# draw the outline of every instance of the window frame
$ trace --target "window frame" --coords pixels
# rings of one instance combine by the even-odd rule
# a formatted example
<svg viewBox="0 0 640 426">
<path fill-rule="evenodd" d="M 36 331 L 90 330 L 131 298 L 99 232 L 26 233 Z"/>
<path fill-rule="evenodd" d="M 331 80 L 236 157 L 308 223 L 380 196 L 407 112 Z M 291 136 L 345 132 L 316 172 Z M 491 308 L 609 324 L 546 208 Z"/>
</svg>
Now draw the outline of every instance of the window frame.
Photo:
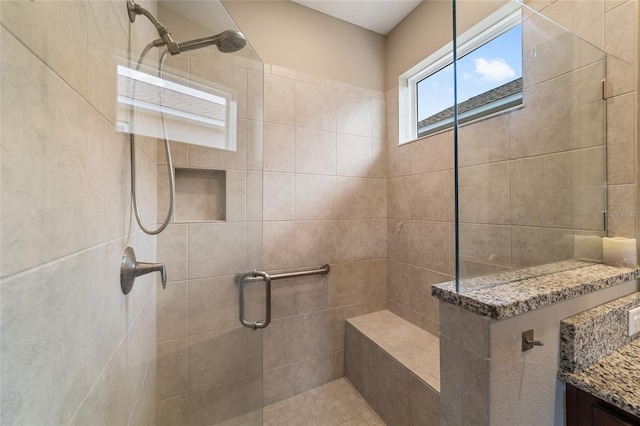
<svg viewBox="0 0 640 426">
<path fill-rule="evenodd" d="M 452 127 L 453 123 L 453 117 L 433 124 L 434 128 L 426 135 L 418 136 L 417 97 L 417 83 L 448 66 L 453 62 L 453 41 L 446 45 L 408 70 L 399 77 L 399 146 Z M 511 2 L 478 23 L 458 37 L 458 59 L 498 37 L 523 22 L 522 15 L 522 5 L 516 2 Z M 489 104 L 478 107 L 458 116 L 460 121 L 469 121 L 486 116 L 522 104 L 522 92 Z"/>
</svg>

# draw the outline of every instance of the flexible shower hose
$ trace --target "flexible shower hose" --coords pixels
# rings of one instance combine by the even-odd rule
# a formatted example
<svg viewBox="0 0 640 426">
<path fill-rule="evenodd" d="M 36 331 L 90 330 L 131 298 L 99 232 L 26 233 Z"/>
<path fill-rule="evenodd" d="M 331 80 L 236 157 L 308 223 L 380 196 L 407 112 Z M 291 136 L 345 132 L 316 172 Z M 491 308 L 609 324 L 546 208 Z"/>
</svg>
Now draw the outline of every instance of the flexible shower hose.
<svg viewBox="0 0 640 426">
<path fill-rule="evenodd" d="M 147 234 L 152 235 L 156 235 L 163 231 L 170 222 L 173 212 L 175 192 L 175 177 L 173 167 L 170 147 L 163 105 L 162 88 L 160 91 L 161 119 L 163 131 L 165 152 L 170 185 L 169 204 L 167 214 L 162 224 L 156 230 L 150 230 L 144 225 L 141 217 L 137 200 L 136 167 L 136 155 L 135 132 L 134 126 L 135 122 L 135 102 L 132 102 L 130 124 L 130 135 L 131 181 L 132 200 L 133 208 L 136 220 L 141 230 Z M 143 61 L 148 53 L 155 44 L 151 43 L 146 46 L 141 54 L 136 67 L 136 71 L 140 71 Z M 163 68 L 165 60 L 169 52 L 165 50 L 162 55 L 158 67 L 158 77 L 163 78 Z M 132 101 L 135 99 L 137 82 L 133 78 L 132 91 Z"/>
</svg>

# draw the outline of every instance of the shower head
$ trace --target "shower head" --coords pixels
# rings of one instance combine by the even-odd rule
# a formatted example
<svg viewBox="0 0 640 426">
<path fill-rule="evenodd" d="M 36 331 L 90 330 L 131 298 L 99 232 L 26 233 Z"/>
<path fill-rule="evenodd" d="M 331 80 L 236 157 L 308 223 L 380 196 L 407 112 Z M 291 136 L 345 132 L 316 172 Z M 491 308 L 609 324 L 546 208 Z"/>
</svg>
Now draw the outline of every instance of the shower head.
<svg viewBox="0 0 640 426">
<path fill-rule="evenodd" d="M 178 43 L 178 45 L 180 52 L 184 52 L 201 48 L 213 45 L 217 47 L 220 52 L 225 53 L 230 53 L 235 52 L 243 48 L 247 42 L 244 36 L 241 32 L 230 30 L 225 31 L 216 35 L 184 42 Z"/>
<path fill-rule="evenodd" d="M 137 15 L 143 15 L 149 19 L 156 28 L 160 37 L 152 43 L 154 47 L 166 46 L 171 55 L 176 55 L 180 53 L 205 47 L 215 44 L 219 51 L 223 53 L 230 53 L 235 52 L 243 48 L 247 42 L 243 34 L 238 31 L 228 30 L 216 35 L 188 41 L 181 43 L 176 43 L 172 38 L 168 29 L 162 24 L 148 11 L 137 4 L 132 0 L 127 0 L 127 8 L 130 21 L 133 24 Z"/>
</svg>

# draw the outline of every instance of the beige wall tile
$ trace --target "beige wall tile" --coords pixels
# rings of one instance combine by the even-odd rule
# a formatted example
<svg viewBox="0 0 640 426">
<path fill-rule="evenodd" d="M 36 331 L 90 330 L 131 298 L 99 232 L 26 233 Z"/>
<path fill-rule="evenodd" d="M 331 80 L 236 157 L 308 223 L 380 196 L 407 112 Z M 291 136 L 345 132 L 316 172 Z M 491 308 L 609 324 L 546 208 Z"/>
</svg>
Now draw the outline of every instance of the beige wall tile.
<svg viewBox="0 0 640 426">
<path fill-rule="evenodd" d="M 336 90 L 327 87 L 296 81 L 295 84 L 295 125 L 300 127 L 331 131 L 336 131 Z"/>
<path fill-rule="evenodd" d="M 515 225 L 541 226 L 597 230 L 603 229 L 602 213 L 605 209 L 604 176 L 605 163 L 603 148 L 592 149 L 565 153 L 516 161 L 512 162 L 511 222 Z"/>
<path fill-rule="evenodd" d="M 336 134 L 333 132 L 296 127 L 295 136 L 295 173 L 336 175 Z"/>
<path fill-rule="evenodd" d="M 299 332 L 300 328 L 300 317 L 295 316 L 284 318 L 274 319 L 269 326 L 265 329 L 263 337 L 263 362 L 264 370 L 270 370 L 274 368 L 293 363 L 294 361 L 294 349 L 296 336 Z M 293 384 L 293 380 L 291 380 L 291 387 Z"/>
<path fill-rule="evenodd" d="M 553 3 L 548 7 L 544 9 L 544 15 L 568 30 L 602 50 L 604 46 L 603 34 L 604 36 L 604 11 L 603 2 L 599 1 L 588 2 L 584 4 L 569 0 L 560 0 Z"/>
<path fill-rule="evenodd" d="M 237 123 L 236 146 L 236 151 L 230 151 L 196 145 L 189 145 L 188 154 L 188 163 L 189 167 L 214 169 L 221 170 L 238 169 L 243 170 L 247 168 L 248 138 L 248 122 L 244 119 L 238 119 Z"/>
<path fill-rule="evenodd" d="M 384 139 L 386 136 L 386 106 L 384 100 L 375 100 L 371 100 L 372 116 L 372 125 L 371 136 L 374 138 Z"/>
<path fill-rule="evenodd" d="M 238 289 L 233 276 L 227 276 L 212 279 L 192 280 L 188 282 L 188 300 L 189 312 L 188 310 L 189 335 L 194 335 L 238 326 Z"/>
<path fill-rule="evenodd" d="M 374 259 L 387 258 L 387 220 L 373 220 L 371 232 L 372 232 L 372 246 L 371 257 Z"/>
<path fill-rule="evenodd" d="M 226 383 L 206 389 L 190 393 L 188 399 L 189 424 L 217 424 L 222 422 L 261 408 L 262 404 L 262 375 L 252 375 L 233 382 Z"/>
<path fill-rule="evenodd" d="M 188 424 L 188 398 L 186 394 L 180 396 L 162 401 L 157 402 L 156 413 L 157 426 L 167 426 L 184 425 Z"/>
<path fill-rule="evenodd" d="M 410 306 L 411 296 L 411 290 L 409 278 L 410 276 L 410 265 L 408 264 L 389 260 L 387 266 L 387 275 L 388 279 L 387 286 L 387 297 L 392 300 L 405 306 Z"/>
<path fill-rule="evenodd" d="M 635 148 L 634 125 L 634 95 L 631 93 L 607 99 L 607 182 L 611 184 L 634 183 L 636 178 L 635 169 L 635 157 L 634 152 Z"/>
<path fill-rule="evenodd" d="M 295 265 L 302 266 L 319 265 L 325 263 L 332 263 L 336 256 L 335 251 L 337 237 L 336 236 L 336 226 L 334 221 L 300 221 L 295 223 Z"/>
<path fill-rule="evenodd" d="M 87 225 L 86 246 L 89 247 L 112 239 L 117 236 L 124 236 L 128 222 L 128 211 L 130 203 L 130 197 L 128 141 L 124 135 L 114 130 L 113 125 L 97 114 L 89 114 L 86 120 L 87 134 L 91 136 L 92 143 L 87 150 L 86 168 L 87 172 L 86 188 L 87 212 Z M 114 188 L 114 191 L 106 191 L 105 188 Z"/>
<path fill-rule="evenodd" d="M 471 261 L 485 264 L 496 265 L 507 267 L 511 267 L 511 230 L 509 226 L 498 226 L 475 224 L 466 224 L 462 223 L 459 228 L 459 244 L 460 257 L 467 261 Z"/>
<path fill-rule="evenodd" d="M 262 64 L 258 64 L 257 70 L 248 70 L 248 90 L 247 88 L 248 95 L 247 100 L 248 118 L 250 119 L 262 121 L 264 118 L 264 96 L 265 76 Z"/>
<path fill-rule="evenodd" d="M 313 312 L 297 317 L 293 328 L 291 337 L 293 342 L 293 357 L 296 362 L 305 360 L 329 353 L 336 350 L 334 334 L 335 332 L 333 316 L 331 310 L 324 310 L 326 311 Z"/>
<path fill-rule="evenodd" d="M 447 223 L 431 222 L 422 222 L 414 221 L 409 224 L 411 254 L 410 253 L 411 264 L 433 270 L 433 271 L 450 274 L 449 255 L 449 226 Z M 430 241 L 430 245 L 425 245 L 423 241 Z"/>
<path fill-rule="evenodd" d="M 294 125 L 294 81 L 269 74 L 264 74 L 264 122 L 290 125 Z"/>
<path fill-rule="evenodd" d="M 247 171 L 247 221 L 262 221 L 263 213 L 263 176 L 262 172 L 254 171 Z"/>
<path fill-rule="evenodd" d="M 268 123 L 264 123 L 264 171 L 287 172 L 294 172 L 294 127 Z"/>
<path fill-rule="evenodd" d="M 246 259 L 245 223 L 233 224 L 220 224 L 212 223 L 197 224 L 189 224 L 188 247 L 189 255 L 188 264 L 189 278 L 199 278 L 230 275 L 237 273 L 245 269 Z"/>
<path fill-rule="evenodd" d="M 122 424 L 126 424 L 129 416 L 129 412 L 133 405 L 134 400 L 128 400 L 128 397 L 131 392 L 128 385 L 131 378 L 128 374 L 128 365 L 126 344 L 122 344 L 113 355 L 108 365 L 90 391 L 87 396 L 84 405 L 84 410 L 85 414 L 84 418 L 85 424 L 99 425 Z"/>
<path fill-rule="evenodd" d="M 263 398 L 263 405 L 266 406 L 290 397 L 294 395 L 294 383 L 295 371 L 294 364 L 289 364 L 284 366 L 265 371 L 263 378 L 264 393 Z"/>
<path fill-rule="evenodd" d="M 189 392 L 220 384 L 235 381 L 253 374 L 259 373 L 262 368 L 262 354 L 261 350 L 262 342 L 259 335 L 246 328 L 235 328 L 222 331 L 189 337 L 188 348 L 188 382 Z M 213 364 L 217 368 L 210 368 Z"/>
<path fill-rule="evenodd" d="M 369 168 L 369 176 L 379 178 L 387 178 L 387 150 L 386 143 L 385 139 L 372 138 L 371 143 L 371 164 Z"/>
<path fill-rule="evenodd" d="M 479 223 L 508 224 L 510 220 L 510 198 L 511 194 L 510 173 L 510 162 L 502 162 L 461 168 L 459 172 L 459 208 L 460 220 L 464 222 Z"/>
<path fill-rule="evenodd" d="M 158 343 L 157 348 L 157 400 L 160 401 L 187 393 L 187 338 L 179 339 Z"/>
<path fill-rule="evenodd" d="M 388 217 L 395 219 L 409 219 L 411 212 L 411 177 L 399 177 L 397 178 L 391 178 L 387 180 L 388 196 Z"/>
<path fill-rule="evenodd" d="M 366 178 L 355 178 L 337 177 L 336 202 L 337 219 L 363 219 L 372 217 L 373 205 L 373 189 L 374 181 Z"/>
<path fill-rule="evenodd" d="M 608 213 L 607 218 L 607 235 L 611 237 L 618 237 L 635 238 L 637 210 L 635 195 L 634 185 L 609 185 L 607 189 L 608 198 L 607 199 L 608 205 L 607 209 Z"/>
<path fill-rule="evenodd" d="M 409 177 L 408 183 L 411 189 L 410 204 L 411 219 L 418 220 L 453 221 L 453 197 L 454 189 L 453 174 L 448 170 L 445 171 L 422 174 Z"/>
<path fill-rule="evenodd" d="M 264 173 L 263 178 L 263 218 L 265 221 L 272 220 L 293 220 L 294 216 L 294 177 L 292 174 L 274 173 Z"/>
<path fill-rule="evenodd" d="M 301 175 L 297 174 L 295 178 L 294 204 L 295 220 L 326 219 L 334 219 L 336 215 L 336 178 L 332 176 L 308 175 Z"/>
<path fill-rule="evenodd" d="M 206 87 L 217 87 L 232 95 L 237 107 L 237 114 L 238 118 L 247 119 L 247 101 L 248 73 L 246 68 L 240 67 L 203 57 L 192 55 L 190 59 L 189 77 L 192 82 L 204 85 Z"/>
<path fill-rule="evenodd" d="M 523 102 L 526 108 L 516 109 L 510 113 L 510 127 L 511 157 L 516 158 L 602 145 L 604 134 L 604 103 L 602 99 L 602 85 L 601 81 L 604 77 L 604 64 L 600 62 L 529 88 L 523 91 Z"/>
<path fill-rule="evenodd" d="M 449 169 L 453 168 L 453 131 L 446 131 L 419 140 L 410 144 L 413 145 L 413 154 L 410 158 L 410 169 L 412 174 L 423 173 Z"/>
<path fill-rule="evenodd" d="M 348 221 L 337 221 L 335 225 L 336 239 L 336 243 L 334 255 L 336 260 L 343 261 L 356 261 L 370 259 L 372 256 L 372 245 L 371 220 L 350 220 Z"/>
<path fill-rule="evenodd" d="M 337 132 L 355 135 L 359 135 L 368 137 L 372 136 L 372 103 L 370 99 L 364 96 L 357 94 L 338 90 L 336 93 L 337 119 Z"/>
<path fill-rule="evenodd" d="M 388 195 L 387 190 L 387 179 L 372 179 L 371 183 L 372 201 L 372 212 L 371 217 L 375 219 L 387 219 L 387 209 L 388 205 L 387 200 Z"/>
<path fill-rule="evenodd" d="M 418 149 L 416 143 L 410 143 L 398 145 L 397 138 L 389 138 L 387 141 L 387 177 L 395 177 L 406 176 L 412 173 L 413 162 L 415 158 L 415 153 Z"/>
<path fill-rule="evenodd" d="M 4 343 L 2 354 L 2 376 L 4 389 L 11 389 L 12 398 L 3 399 L 2 422 L 29 424 L 68 423 L 81 403 L 84 396 L 84 330 L 85 314 L 84 287 L 86 282 L 85 269 L 85 254 L 79 254 L 20 275 L 2 281 L 2 335 Z M 29 332 L 24 332 L 27 324 Z M 8 347 L 5 342 L 12 342 Z"/>
<path fill-rule="evenodd" d="M 465 166 L 483 164 L 500 161 L 508 160 L 510 155 L 509 148 L 509 114 L 501 114 L 501 115 L 478 121 L 460 127 L 458 136 L 459 146 L 458 152 L 460 165 Z"/>
<path fill-rule="evenodd" d="M 1 270 L 5 276 L 84 249 L 86 240 L 86 160 L 87 104 L 68 86 L 48 69 L 20 43 L 3 30 L 2 68 L 3 81 L 33 81 L 27 88 L 17 84 L 3 85 L 2 106 L 3 111 L 2 144 L 2 249 Z M 15 14 L 29 6 L 8 5 L 8 10 L 3 9 L 3 18 L 15 8 Z M 41 13 L 48 5 L 33 6 L 33 13 Z M 61 104 L 66 108 L 49 110 L 48 105 Z M 53 226 L 33 227 L 38 223 L 57 224 Z M 72 15 L 79 13 L 70 9 Z"/>
<path fill-rule="evenodd" d="M 410 288 L 410 307 L 420 314 L 437 323 L 439 320 L 439 313 L 438 300 L 431 295 L 431 288 L 433 284 L 450 281 L 453 277 L 435 272 L 426 269 L 410 266 L 408 285 Z"/>
<path fill-rule="evenodd" d="M 247 172 L 243 171 L 229 170 L 226 173 L 226 222 L 237 222 L 246 220 L 246 208 L 247 182 L 246 178 Z"/>
<path fill-rule="evenodd" d="M 92 248 L 86 252 L 86 269 L 85 276 L 89 278 L 86 282 L 85 304 L 87 311 L 92 313 L 85 319 L 84 338 L 85 351 L 84 372 L 85 389 L 89 389 L 96 381 L 123 338 L 129 326 L 126 313 L 128 307 L 127 298 L 111 284 L 120 282 L 119 269 L 111 267 L 121 261 L 124 243 L 121 238 L 110 243 Z"/>
<path fill-rule="evenodd" d="M 57 74 L 78 93 L 85 97 L 87 90 L 87 53 L 89 29 L 87 23 L 87 5 L 77 5 L 72 2 L 65 2 L 58 5 L 50 4 L 35 4 L 16 2 L 3 4 L 2 11 L 2 24 L 24 43 L 26 47 L 46 63 Z M 45 37 L 42 32 L 38 30 L 42 21 L 48 22 L 48 29 L 60 33 L 60 37 L 55 40 L 50 37 Z M 98 25 L 97 21 L 92 21 L 92 31 Z M 111 37 L 110 42 L 121 33 Z"/>
<path fill-rule="evenodd" d="M 266 270 L 274 270 L 295 267 L 294 256 L 294 222 L 264 222 L 264 237 L 263 241 L 264 253 L 264 266 Z"/>
<path fill-rule="evenodd" d="M 181 224 L 169 224 L 165 230 L 158 235 L 157 246 L 157 262 L 164 263 L 167 271 L 167 281 L 181 281 L 187 279 L 187 242 L 188 226 Z"/>
<path fill-rule="evenodd" d="M 404 222 L 395 220 L 389 220 L 387 223 L 387 247 L 388 257 L 391 259 L 407 263 L 410 261 L 410 229 L 408 221 Z"/>
<path fill-rule="evenodd" d="M 607 53 L 618 58 L 627 63 L 632 63 L 637 59 L 636 48 L 636 38 L 637 7 L 636 2 L 628 2 L 620 6 L 606 12 L 604 16 L 604 48 Z"/>
<path fill-rule="evenodd" d="M 558 229 L 513 227 L 512 230 L 512 266 L 515 268 L 521 268 L 555 262 L 563 260 L 572 259 L 574 255 L 574 234 L 586 234 L 586 233 L 569 230 Z M 544 250 L 539 250 L 539 247 L 544 247 Z"/>
<path fill-rule="evenodd" d="M 187 336 L 187 283 L 183 281 L 175 281 L 167 283 L 166 289 L 161 289 L 161 284 L 157 283 L 157 308 L 158 312 L 157 325 L 157 340 L 160 342 L 168 340 Z"/>
<path fill-rule="evenodd" d="M 608 96 L 615 96 L 633 91 L 635 88 L 634 83 L 634 64 L 628 63 L 611 55 L 607 55 L 607 92 Z"/>
<path fill-rule="evenodd" d="M 354 262 L 334 264 L 330 273 L 330 294 L 331 306 L 338 307 L 364 302 L 374 299 L 373 294 L 373 267 L 372 269 L 373 262 L 368 262 Z M 386 297 L 386 293 L 378 296 Z"/>
<path fill-rule="evenodd" d="M 340 176 L 356 176 L 365 177 L 370 175 L 372 166 L 372 141 L 370 137 L 360 136 L 351 134 L 337 133 L 337 174 Z"/>
<path fill-rule="evenodd" d="M 306 391 L 340 377 L 337 373 L 339 367 L 336 362 L 336 353 L 333 352 L 328 354 L 296 363 L 295 366 L 294 391 L 296 394 Z"/>
</svg>

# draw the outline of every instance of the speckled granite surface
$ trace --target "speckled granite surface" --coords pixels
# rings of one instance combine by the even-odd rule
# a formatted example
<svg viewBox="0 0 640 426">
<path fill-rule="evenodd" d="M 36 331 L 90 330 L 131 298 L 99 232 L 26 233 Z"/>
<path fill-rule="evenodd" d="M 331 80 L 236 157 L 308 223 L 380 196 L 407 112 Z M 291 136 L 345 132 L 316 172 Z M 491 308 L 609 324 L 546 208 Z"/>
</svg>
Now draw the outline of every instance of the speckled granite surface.
<svg viewBox="0 0 640 426">
<path fill-rule="evenodd" d="M 443 301 L 454 304 L 483 316 L 498 320 L 510 317 L 626 282 L 640 277 L 640 268 L 615 267 L 602 264 L 597 264 L 578 261 L 566 261 L 520 271 L 511 271 L 507 273 L 467 280 L 462 283 L 463 292 L 456 293 L 454 281 L 432 286 L 432 295 Z M 512 276 L 512 281 L 506 281 L 506 274 Z M 531 274 L 537 269 L 539 273 L 536 277 Z"/>
<path fill-rule="evenodd" d="M 563 380 L 632 414 L 640 416 L 640 375 L 640 339 L 635 339 L 597 362 L 577 373 L 559 371 L 558 377 Z"/>
<path fill-rule="evenodd" d="M 560 370 L 572 372 L 577 372 L 597 361 L 640 336 L 638 333 L 628 337 L 628 310 L 635 307 L 640 306 L 640 293 L 635 293 L 601 305 L 564 319 L 560 323 Z"/>
</svg>

